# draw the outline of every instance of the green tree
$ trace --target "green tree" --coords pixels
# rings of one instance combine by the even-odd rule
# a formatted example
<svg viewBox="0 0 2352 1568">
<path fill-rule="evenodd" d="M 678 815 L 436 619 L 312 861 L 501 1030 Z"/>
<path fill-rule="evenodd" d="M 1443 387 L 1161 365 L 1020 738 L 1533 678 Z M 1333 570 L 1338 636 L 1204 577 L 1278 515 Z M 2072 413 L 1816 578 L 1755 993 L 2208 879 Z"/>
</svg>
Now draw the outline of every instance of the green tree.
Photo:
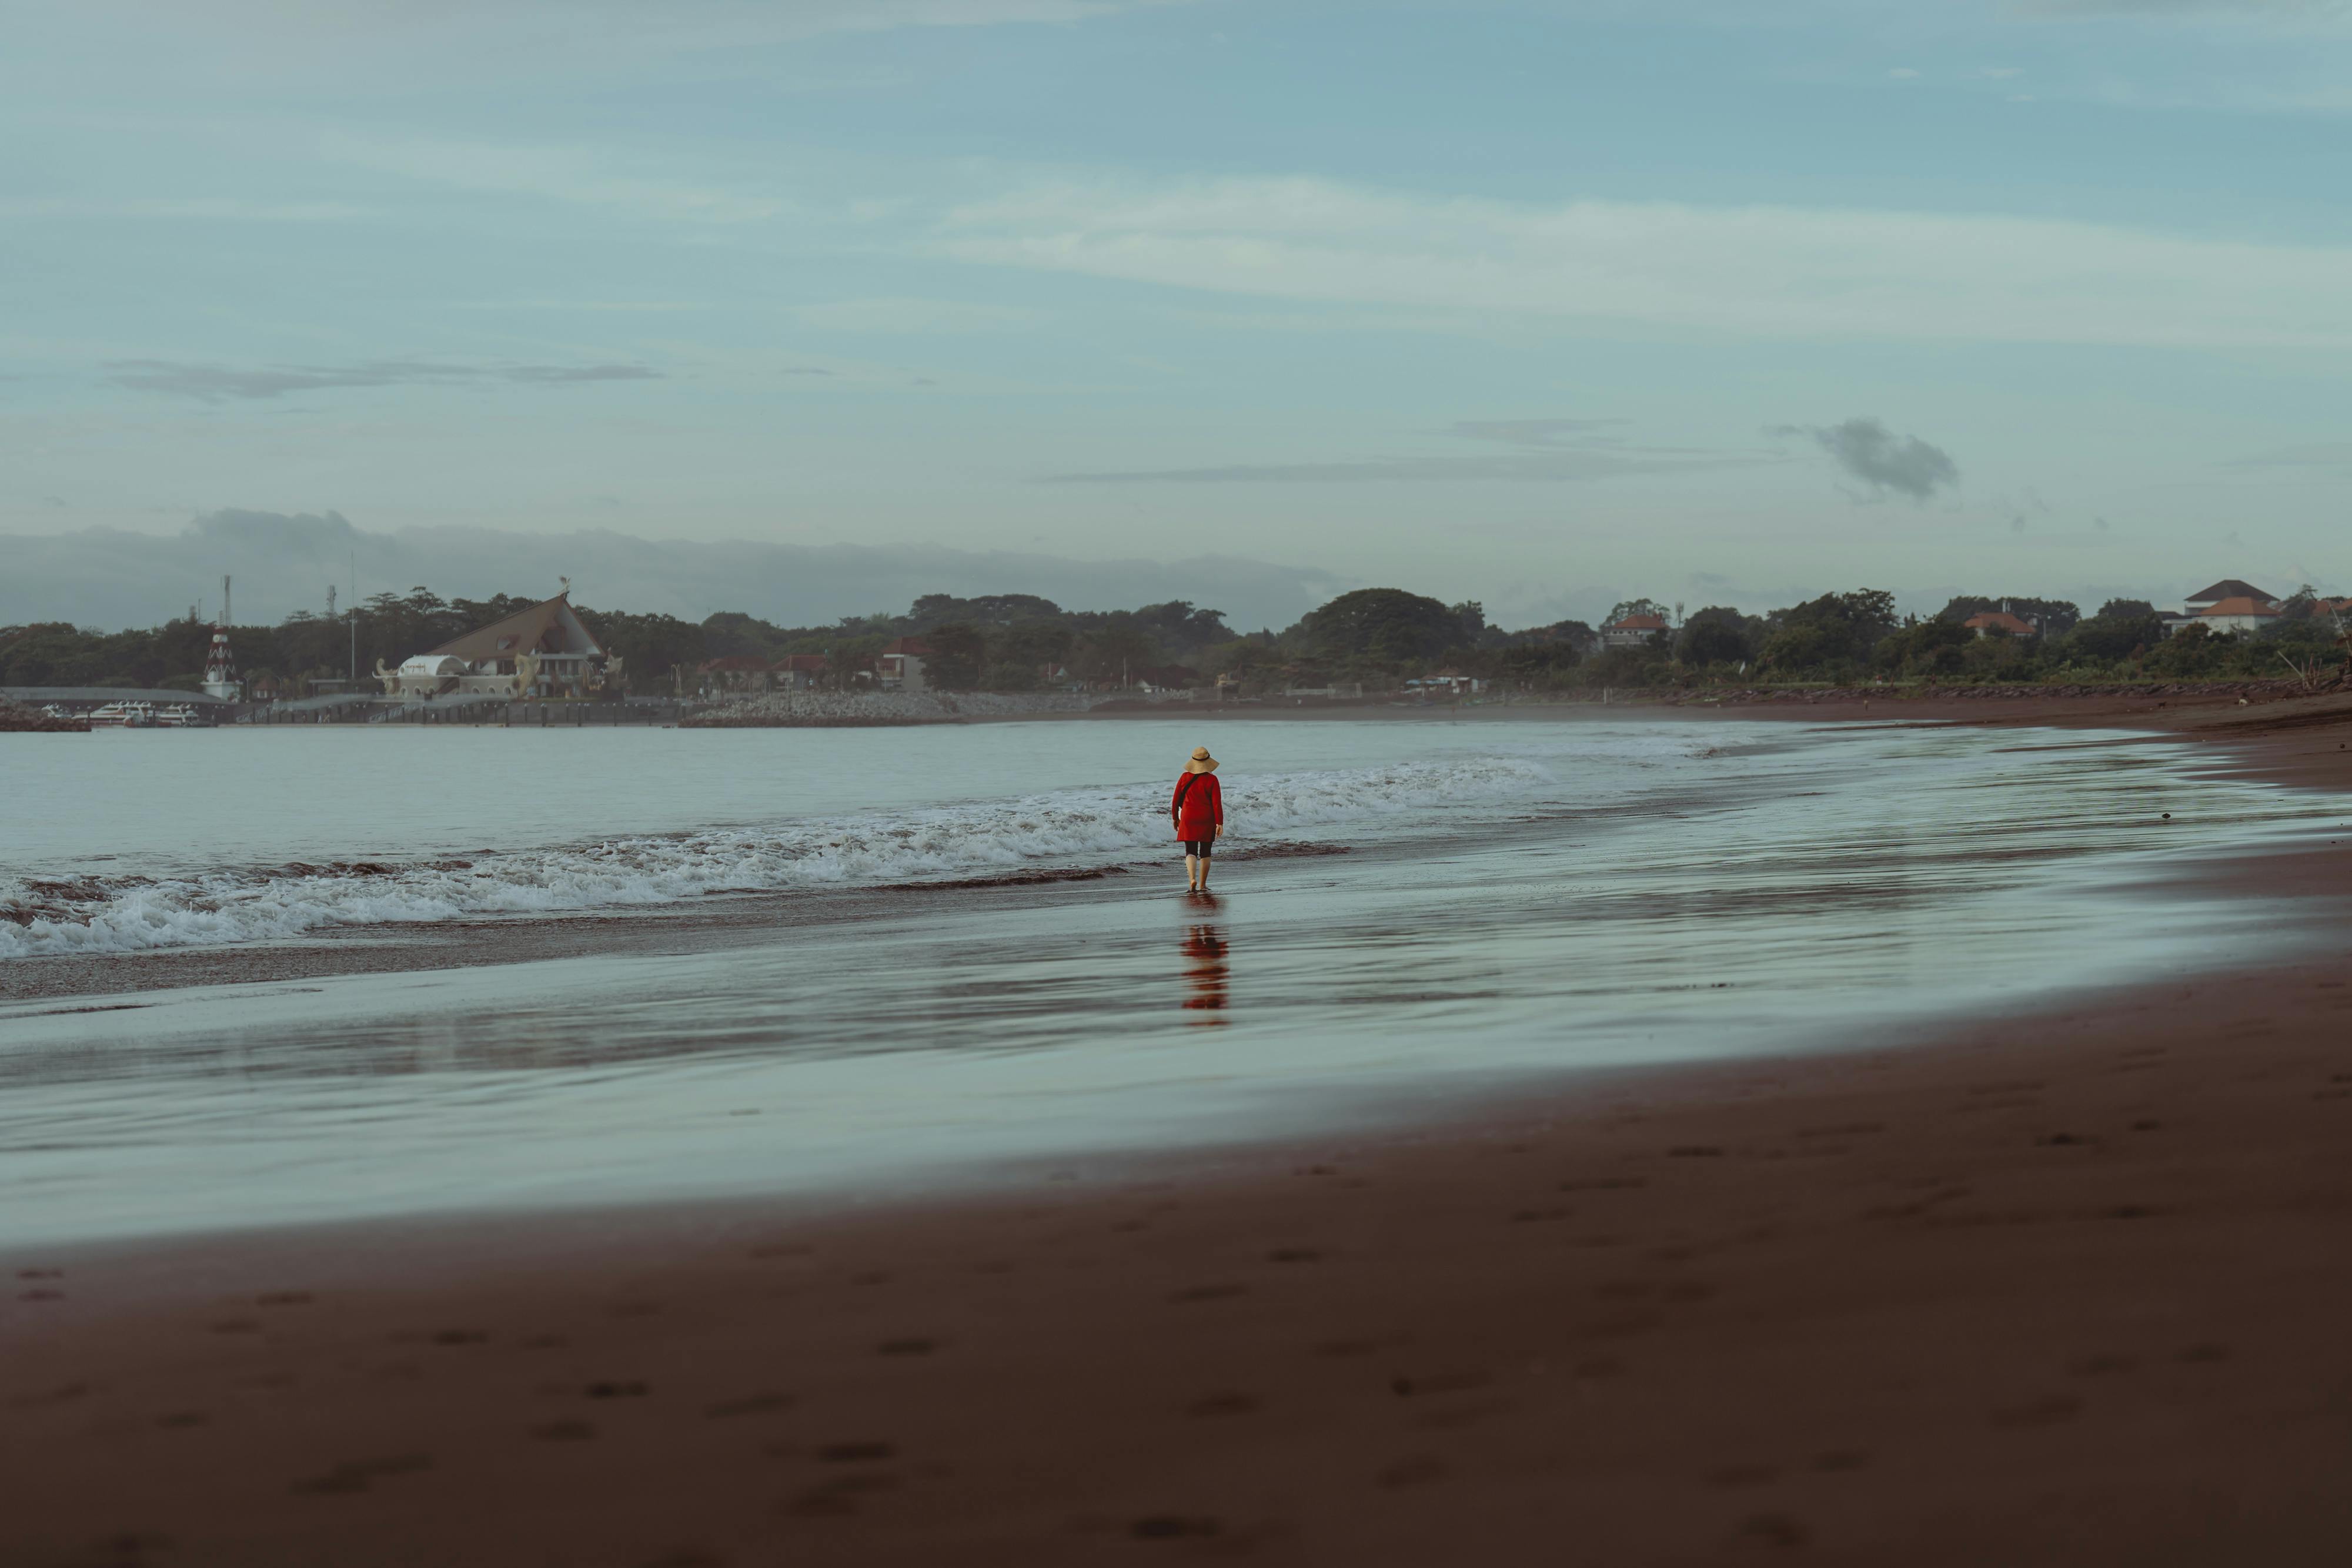
<svg viewBox="0 0 2352 1568">
<path fill-rule="evenodd" d="M 1465 642 L 1463 621 L 1455 610 L 1433 599 L 1393 589 L 1366 589 L 1341 595 L 1303 619 L 1307 652 L 1346 665 L 1371 665 L 1392 671 L 1431 664 Z"/>
<path fill-rule="evenodd" d="M 1740 664 L 1753 659 L 1761 643 L 1761 627 L 1734 608 L 1717 606 L 1701 609 L 1686 620 L 1675 638 L 1675 657 L 1683 664 L 1696 667 Z"/>
<path fill-rule="evenodd" d="M 958 622 L 935 626 L 925 636 L 933 652 L 924 664 L 925 683 L 949 691 L 970 691 L 977 688 L 988 659 L 987 638 L 982 629 L 970 623 Z"/>
</svg>

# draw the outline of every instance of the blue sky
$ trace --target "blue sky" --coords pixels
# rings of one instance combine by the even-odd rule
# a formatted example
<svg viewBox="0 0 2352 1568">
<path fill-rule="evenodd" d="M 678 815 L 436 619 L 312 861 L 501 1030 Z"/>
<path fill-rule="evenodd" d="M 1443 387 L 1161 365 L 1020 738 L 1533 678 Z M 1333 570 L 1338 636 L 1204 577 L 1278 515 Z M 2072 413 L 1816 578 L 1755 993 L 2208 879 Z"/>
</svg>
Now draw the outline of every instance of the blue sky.
<svg viewBox="0 0 2352 1568">
<path fill-rule="evenodd" d="M 1760 609 L 1830 587 L 2172 596 L 2220 575 L 2352 588 L 2340 533 L 2352 491 L 2352 7 L 2330 3 L 1991 3 L 1118 4 L 1116 0 L 418 1 L 88 0 L 10 9 L 0 93 L 0 536 L 104 528 L 171 534 L 214 509 L 341 513 L 364 530 L 438 527 L 801 545 L 922 545 L 1093 559 L 1240 556 L 1483 601 L 1512 624 L 1591 612 L 1624 593 Z"/>
</svg>

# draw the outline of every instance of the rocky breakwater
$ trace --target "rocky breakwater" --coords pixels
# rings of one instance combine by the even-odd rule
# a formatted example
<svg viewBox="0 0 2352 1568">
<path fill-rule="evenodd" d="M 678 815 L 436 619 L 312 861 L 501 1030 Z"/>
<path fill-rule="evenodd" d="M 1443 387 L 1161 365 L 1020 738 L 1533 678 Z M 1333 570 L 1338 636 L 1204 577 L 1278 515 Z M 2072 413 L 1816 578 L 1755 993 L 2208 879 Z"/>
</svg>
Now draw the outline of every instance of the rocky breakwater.
<svg viewBox="0 0 2352 1568">
<path fill-rule="evenodd" d="M 86 733 L 91 728 L 87 718 L 55 716 L 43 711 L 0 699 L 0 733 Z"/>
<path fill-rule="evenodd" d="M 1087 711 L 1094 700 L 1084 694 L 1044 693 L 1037 694 L 849 693 L 802 691 L 761 694 L 729 699 L 680 719 L 680 727 L 849 727 L 958 723 L 972 718 Z"/>
</svg>

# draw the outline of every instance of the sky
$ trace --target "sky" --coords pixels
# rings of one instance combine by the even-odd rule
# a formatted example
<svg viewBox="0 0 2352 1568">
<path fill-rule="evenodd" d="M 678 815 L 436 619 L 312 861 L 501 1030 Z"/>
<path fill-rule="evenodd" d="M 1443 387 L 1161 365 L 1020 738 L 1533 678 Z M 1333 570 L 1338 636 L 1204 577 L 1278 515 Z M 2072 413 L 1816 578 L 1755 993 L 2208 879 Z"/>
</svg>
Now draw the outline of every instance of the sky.
<svg viewBox="0 0 2352 1568">
<path fill-rule="evenodd" d="M 1023 561 L 1063 561 L 1065 591 L 1131 591 L 1148 561 L 1231 562 L 1251 621 L 1349 585 L 1402 585 L 1531 625 L 1637 596 L 1761 611 L 1834 588 L 1888 587 L 1924 609 L 1953 591 L 2169 600 L 2221 576 L 2351 591 L 2352 4 L 2299 0 L 1546 0 L 1328 5 L 1312 0 L 310 0 L 0 1 L 0 617 L 170 614 L 230 569 L 274 582 L 253 530 L 203 530 L 199 517 L 334 516 L 430 573 L 432 541 L 548 536 L 543 583 L 424 579 L 456 591 L 549 590 L 574 555 L 584 601 L 628 603 L 631 569 L 565 541 L 612 536 L 761 566 L 693 580 L 736 609 L 868 612 L 873 576 L 825 577 L 843 549 L 940 560 L 946 591 L 1024 591 Z M 121 573 L 102 612 L 83 589 L 110 560 Z M 1194 570 L 1168 580 L 1213 601 L 1221 580 Z"/>
</svg>

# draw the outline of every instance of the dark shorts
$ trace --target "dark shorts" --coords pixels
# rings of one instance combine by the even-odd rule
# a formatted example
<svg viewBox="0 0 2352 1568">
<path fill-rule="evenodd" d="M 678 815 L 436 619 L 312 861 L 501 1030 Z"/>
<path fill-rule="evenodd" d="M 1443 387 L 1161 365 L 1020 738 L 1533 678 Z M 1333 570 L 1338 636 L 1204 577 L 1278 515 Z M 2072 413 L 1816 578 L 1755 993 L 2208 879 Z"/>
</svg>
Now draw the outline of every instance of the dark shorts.
<svg viewBox="0 0 2352 1568">
<path fill-rule="evenodd" d="M 1189 856 L 1202 858 L 1210 858 L 1213 853 L 1214 840 L 1213 837 L 1206 839 L 1182 841 L 1185 853 Z"/>
</svg>

